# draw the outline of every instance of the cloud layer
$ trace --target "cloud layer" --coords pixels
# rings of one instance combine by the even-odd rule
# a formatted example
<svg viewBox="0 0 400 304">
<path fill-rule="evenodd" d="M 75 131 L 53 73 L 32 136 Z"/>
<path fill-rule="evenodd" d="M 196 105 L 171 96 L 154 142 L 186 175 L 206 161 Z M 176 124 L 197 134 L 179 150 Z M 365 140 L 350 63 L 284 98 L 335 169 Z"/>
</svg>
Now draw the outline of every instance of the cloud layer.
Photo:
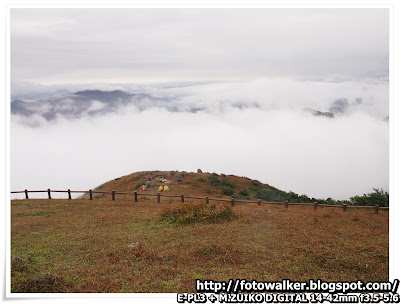
<svg viewBox="0 0 400 304">
<path fill-rule="evenodd" d="M 388 113 L 388 86 L 387 82 L 371 83 L 332 83 L 261 79 L 249 82 L 218 83 L 189 86 L 149 86 L 142 90 L 167 99 L 183 110 L 193 105 L 204 109 L 195 113 L 188 111 L 170 111 L 164 107 L 153 107 L 143 110 L 131 105 L 108 115 L 69 120 L 61 117 L 52 122 L 43 121 L 40 127 L 32 128 L 22 119 L 12 115 L 11 134 L 11 190 L 56 188 L 86 190 L 119 176 L 142 170 L 173 170 L 196 171 L 199 167 L 204 171 L 246 176 L 288 191 L 292 191 L 312 197 L 342 199 L 372 191 L 372 187 L 388 189 L 389 179 L 389 133 L 388 123 L 382 120 Z M 334 119 L 312 115 L 302 109 L 307 106 L 323 111 L 336 107 L 340 109 Z"/>
<path fill-rule="evenodd" d="M 117 8 L 111 9 L 80 8 L 70 9 L 11 8 L 11 81 L 29 81 L 51 83 L 102 82 L 170 80 L 224 80 L 290 76 L 298 79 L 333 80 L 388 77 L 389 51 L 389 9 L 354 8 L 350 9 L 310 9 L 282 8 L 202 9 L 198 8 L 162 9 Z"/>
</svg>

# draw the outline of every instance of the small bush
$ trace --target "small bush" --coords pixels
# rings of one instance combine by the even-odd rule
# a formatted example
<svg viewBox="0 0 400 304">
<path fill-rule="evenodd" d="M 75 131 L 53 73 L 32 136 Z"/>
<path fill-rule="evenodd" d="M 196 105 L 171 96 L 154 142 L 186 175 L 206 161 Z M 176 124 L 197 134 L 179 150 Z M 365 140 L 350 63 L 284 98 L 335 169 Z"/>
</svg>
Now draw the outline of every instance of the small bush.
<svg viewBox="0 0 400 304">
<path fill-rule="evenodd" d="M 223 195 L 232 196 L 234 192 L 232 188 L 226 187 L 228 188 L 224 188 L 223 187 L 222 192 Z"/>
<path fill-rule="evenodd" d="M 262 183 L 257 180 L 252 180 L 251 183 L 254 187 L 261 187 L 264 185 Z"/>
<path fill-rule="evenodd" d="M 247 189 L 241 189 L 239 192 L 240 195 L 246 197 L 250 194 L 249 193 Z"/>
<path fill-rule="evenodd" d="M 220 183 L 219 179 L 216 176 L 212 175 L 208 177 L 208 179 L 209 183 L 213 186 L 218 186 Z"/>
<path fill-rule="evenodd" d="M 226 204 L 208 204 L 204 203 L 200 203 L 180 205 L 176 205 L 172 207 L 165 209 L 161 214 L 161 219 L 172 223 L 189 224 L 199 222 L 212 223 L 216 223 L 224 221 L 228 221 L 236 219 L 238 216 L 232 209 L 231 207 Z"/>
<path fill-rule="evenodd" d="M 202 182 L 206 182 L 207 181 L 203 178 L 198 178 L 198 181 Z"/>
<path fill-rule="evenodd" d="M 256 188 L 252 188 L 254 189 L 251 189 L 256 197 L 256 198 L 267 201 L 280 202 L 282 202 L 286 200 L 287 198 L 287 194 L 281 191 L 277 191 L 273 189 Z"/>
<path fill-rule="evenodd" d="M 350 203 L 356 205 L 373 206 L 377 204 L 381 207 L 388 207 L 389 205 L 389 193 L 386 191 L 381 190 L 383 189 L 377 189 L 373 188 L 374 192 L 367 194 L 362 195 L 364 196 L 355 196 L 350 198 Z"/>
<path fill-rule="evenodd" d="M 170 171 L 170 176 L 174 176 L 176 172 L 174 171 Z"/>
<path fill-rule="evenodd" d="M 225 179 L 220 180 L 220 183 L 225 186 L 232 187 L 230 188 L 235 188 L 236 186 L 234 183 L 224 178 Z"/>
</svg>

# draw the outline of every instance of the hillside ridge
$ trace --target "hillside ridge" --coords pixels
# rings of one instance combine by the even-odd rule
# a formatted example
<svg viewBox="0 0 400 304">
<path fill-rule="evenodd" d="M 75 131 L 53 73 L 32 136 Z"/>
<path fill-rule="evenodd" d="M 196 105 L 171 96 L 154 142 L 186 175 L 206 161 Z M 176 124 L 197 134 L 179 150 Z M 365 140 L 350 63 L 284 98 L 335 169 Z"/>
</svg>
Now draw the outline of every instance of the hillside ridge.
<svg viewBox="0 0 400 304">
<path fill-rule="evenodd" d="M 144 171 L 136 172 L 116 178 L 96 187 L 94 190 L 107 191 L 126 192 L 143 191 L 143 185 L 146 185 L 144 193 L 159 193 L 159 186 L 168 186 L 168 191 L 163 191 L 164 194 L 181 195 L 191 195 L 205 197 L 229 198 L 232 197 L 239 199 L 249 200 L 262 198 L 263 194 L 265 199 L 267 198 L 266 194 L 269 194 L 269 198 L 273 201 L 283 201 L 287 193 L 274 187 L 249 178 L 248 177 L 205 172 L 167 171 L 152 170 L 154 171 Z M 159 181 L 166 178 L 167 182 Z M 177 182 L 179 177 L 181 177 L 181 182 Z M 151 177 L 150 182 L 148 177 L 149 173 Z M 96 195 L 100 198 L 103 195 Z"/>
<path fill-rule="evenodd" d="M 373 206 L 377 204 L 381 207 L 389 207 L 389 193 L 380 189 L 373 188 L 374 192 L 362 195 L 363 196 L 356 195 L 347 200 L 337 200 L 330 198 L 311 198 L 304 194 L 300 195 L 292 191 L 287 192 L 260 181 L 243 176 L 241 176 L 203 172 L 199 168 L 197 172 L 176 171 L 176 170 L 165 171 L 155 170 L 135 172 L 130 174 L 113 179 L 96 187 L 93 191 L 110 192 L 136 192 L 154 194 L 160 192 L 160 186 L 167 186 L 168 191 L 161 191 L 162 194 L 191 196 L 217 198 L 234 198 L 240 200 L 259 200 L 273 202 L 306 203 L 315 203 L 337 205 L 343 204 Z M 107 196 L 107 194 L 99 193 L 95 193 L 94 198 L 102 198 Z M 177 182 L 180 176 L 182 182 Z M 82 197 L 87 197 L 87 194 Z M 163 181 L 164 178 L 167 182 Z"/>
<path fill-rule="evenodd" d="M 315 202 L 322 203 L 340 203 L 342 202 L 330 200 L 310 198 L 305 195 L 299 195 L 291 191 L 286 192 L 270 185 L 248 177 L 229 174 L 222 174 L 203 172 L 199 168 L 198 172 L 191 172 L 171 170 L 172 171 L 163 171 L 157 170 L 136 172 L 113 179 L 96 187 L 93 191 L 116 192 L 133 192 L 153 194 L 159 193 L 160 186 L 167 186 L 169 191 L 162 191 L 161 194 L 178 195 L 217 198 L 234 198 L 240 200 L 258 200 L 274 202 L 283 202 L 287 200 L 292 203 L 311 203 Z M 99 193 L 95 193 L 94 198 L 100 198 L 107 197 L 107 194 Z M 161 179 L 165 179 L 169 182 L 162 182 Z M 144 193 L 143 191 L 144 185 L 146 185 Z M 152 178 L 148 179 L 149 173 Z M 182 181 L 178 182 L 180 176 Z"/>
</svg>

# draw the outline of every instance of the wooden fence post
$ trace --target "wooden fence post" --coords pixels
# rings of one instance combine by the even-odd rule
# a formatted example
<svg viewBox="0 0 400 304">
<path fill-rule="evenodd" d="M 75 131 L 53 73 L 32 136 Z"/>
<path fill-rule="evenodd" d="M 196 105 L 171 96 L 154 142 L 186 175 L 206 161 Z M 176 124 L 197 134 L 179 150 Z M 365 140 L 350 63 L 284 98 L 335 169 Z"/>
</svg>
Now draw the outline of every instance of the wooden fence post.
<svg viewBox="0 0 400 304">
<path fill-rule="evenodd" d="M 378 214 L 379 209 L 379 205 L 377 203 L 374 207 L 375 211 L 375 214 Z"/>
<path fill-rule="evenodd" d="M 71 191 L 72 190 L 68 189 L 68 199 L 71 199 Z"/>
<path fill-rule="evenodd" d="M 344 213 L 347 209 L 347 204 L 343 204 L 342 206 L 343 208 Z"/>
<path fill-rule="evenodd" d="M 137 199 L 137 193 L 135 190 L 134 195 L 135 202 L 139 201 Z"/>
<path fill-rule="evenodd" d="M 112 200 L 115 201 L 115 192 L 116 191 L 112 190 Z"/>
<path fill-rule="evenodd" d="M 231 201 L 231 206 L 234 206 L 235 202 L 235 200 L 232 196 Z"/>
<path fill-rule="evenodd" d="M 25 191 L 25 195 L 26 199 L 29 199 L 28 194 L 28 192 L 26 188 Z"/>
<path fill-rule="evenodd" d="M 47 190 L 48 194 L 48 198 L 51 199 L 51 190 L 49 189 Z"/>
<path fill-rule="evenodd" d="M 318 205 L 318 203 L 316 202 L 314 202 L 314 209 L 316 212 Z"/>
<path fill-rule="evenodd" d="M 209 204 L 209 197 L 207 195 L 206 199 L 206 203 Z"/>
<path fill-rule="evenodd" d="M 285 201 L 285 208 L 288 209 L 289 202 L 287 201 Z"/>
<path fill-rule="evenodd" d="M 259 201 L 257 202 L 259 207 L 261 204 L 261 200 L 257 200 Z"/>
<path fill-rule="evenodd" d="M 90 200 L 93 200 L 92 190 L 90 188 L 89 192 Z"/>
<path fill-rule="evenodd" d="M 184 195 L 181 195 L 181 202 L 184 203 Z"/>
<path fill-rule="evenodd" d="M 160 203 L 160 193 L 157 193 L 157 203 Z"/>
</svg>

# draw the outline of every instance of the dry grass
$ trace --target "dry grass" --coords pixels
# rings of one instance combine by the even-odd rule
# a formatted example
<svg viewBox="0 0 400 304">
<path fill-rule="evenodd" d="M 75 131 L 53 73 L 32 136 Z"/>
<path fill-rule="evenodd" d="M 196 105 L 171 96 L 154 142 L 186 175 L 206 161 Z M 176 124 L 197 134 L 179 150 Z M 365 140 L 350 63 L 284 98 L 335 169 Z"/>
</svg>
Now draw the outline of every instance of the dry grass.
<svg viewBox="0 0 400 304">
<path fill-rule="evenodd" d="M 166 202 L 157 205 L 154 199 L 139 198 L 139 202 L 102 199 L 92 201 L 86 200 L 13 200 L 11 210 L 12 256 L 20 256 L 28 261 L 23 265 L 12 265 L 12 292 L 195 292 L 195 279 L 206 279 L 223 280 L 243 278 L 267 281 L 286 278 L 294 280 L 322 279 L 327 281 L 340 280 L 388 281 L 388 213 L 383 211 L 376 215 L 372 210 L 349 210 L 344 213 L 341 209 L 327 208 L 314 211 L 312 207 L 292 206 L 287 210 L 282 206 L 247 204 L 237 204 L 233 209 L 240 216 L 236 219 L 220 223 L 194 223 L 186 225 L 174 224 L 161 220 L 160 214 L 166 208 L 182 205 L 177 201 L 171 205 Z M 36 277 L 47 272 L 54 274 L 56 281 L 54 285 L 44 286 L 34 281 Z M 128 248 L 128 244 L 141 243 L 140 248 Z"/>
<path fill-rule="evenodd" d="M 176 204 L 172 206 L 165 208 L 161 213 L 161 219 L 173 223 L 185 224 L 198 223 L 219 223 L 232 220 L 237 219 L 238 215 L 236 213 L 229 205 L 225 204 L 216 204 L 214 203 L 208 204 L 204 202 L 202 203 Z"/>
</svg>

